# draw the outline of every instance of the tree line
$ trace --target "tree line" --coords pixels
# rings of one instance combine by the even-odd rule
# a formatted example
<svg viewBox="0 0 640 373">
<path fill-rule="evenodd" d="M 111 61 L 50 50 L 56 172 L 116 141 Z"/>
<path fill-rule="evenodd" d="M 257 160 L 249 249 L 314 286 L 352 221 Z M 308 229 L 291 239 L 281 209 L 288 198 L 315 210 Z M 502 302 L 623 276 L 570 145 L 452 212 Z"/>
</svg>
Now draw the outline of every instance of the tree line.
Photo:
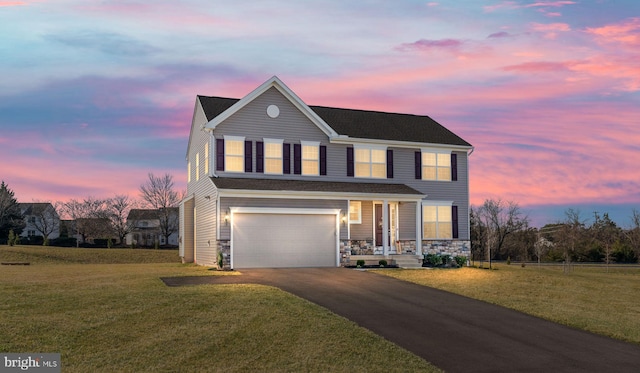
<svg viewBox="0 0 640 373">
<path fill-rule="evenodd" d="M 470 217 L 472 259 L 480 261 L 488 261 L 490 266 L 493 260 L 502 260 L 550 262 L 562 262 L 567 263 L 576 262 L 635 263 L 640 262 L 640 211 L 632 209 L 630 219 L 630 226 L 626 228 L 620 227 L 605 213 L 594 212 L 594 220 L 589 225 L 580 211 L 570 208 L 566 210 L 564 220 L 546 225 L 539 229 L 530 226 L 530 220 L 516 202 L 497 199 L 487 199 L 481 206 L 471 206 Z"/>
<path fill-rule="evenodd" d="M 149 172 L 148 179 L 139 186 L 140 195 L 139 199 L 123 194 L 117 194 L 110 198 L 96 198 L 91 196 L 81 199 L 72 199 L 65 201 L 38 203 L 39 207 L 29 212 L 31 219 L 30 226 L 42 237 L 43 245 L 49 245 L 49 236 L 58 231 L 62 239 L 76 237 L 85 242 L 90 238 L 106 239 L 111 245 L 111 239 L 116 239 L 113 243 L 123 245 L 126 237 L 135 227 L 135 222 L 128 219 L 130 211 L 134 209 L 150 209 L 155 210 L 159 224 L 158 228 L 167 243 L 169 237 L 179 229 L 178 215 L 174 211 L 184 196 L 184 191 L 180 192 L 175 189 L 172 175 L 156 176 Z M 16 242 L 27 225 L 19 204 L 12 189 L 3 180 L 0 184 L 0 242 Z M 72 226 L 63 225 L 58 217 L 70 220 Z M 79 244 L 77 238 L 74 243 Z M 52 208 L 46 208 L 50 204 Z"/>
</svg>

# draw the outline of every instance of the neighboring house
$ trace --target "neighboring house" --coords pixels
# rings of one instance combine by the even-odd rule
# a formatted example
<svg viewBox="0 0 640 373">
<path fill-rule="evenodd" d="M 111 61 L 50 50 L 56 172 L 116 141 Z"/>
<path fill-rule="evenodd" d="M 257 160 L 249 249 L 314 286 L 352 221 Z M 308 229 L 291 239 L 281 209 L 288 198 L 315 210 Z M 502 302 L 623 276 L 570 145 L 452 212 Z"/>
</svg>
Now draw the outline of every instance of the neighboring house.
<svg viewBox="0 0 640 373">
<path fill-rule="evenodd" d="M 51 203 L 18 203 L 25 222 L 25 227 L 21 234 L 21 237 L 33 237 L 40 236 L 44 239 L 54 239 L 60 237 L 60 218 L 57 212 Z"/>
<path fill-rule="evenodd" d="M 180 205 L 180 255 L 184 261 L 213 266 L 222 258 L 225 268 L 338 266 L 353 263 L 358 259 L 392 259 L 407 266 L 418 266 L 426 252 L 468 256 L 470 252 L 468 158 L 473 149 L 470 144 L 427 116 L 313 106 L 308 106 L 277 77 L 272 77 L 242 99 L 197 96 L 186 157 L 188 174 L 187 195 Z"/>
<path fill-rule="evenodd" d="M 131 228 L 131 232 L 126 235 L 126 245 L 146 246 L 149 247 L 155 246 L 156 242 L 160 245 L 167 245 L 178 246 L 178 208 L 169 208 L 169 220 L 165 224 L 164 232 L 170 233 L 168 239 L 168 243 L 161 225 L 161 215 L 157 209 L 131 209 L 127 217 L 127 221 Z"/>
</svg>

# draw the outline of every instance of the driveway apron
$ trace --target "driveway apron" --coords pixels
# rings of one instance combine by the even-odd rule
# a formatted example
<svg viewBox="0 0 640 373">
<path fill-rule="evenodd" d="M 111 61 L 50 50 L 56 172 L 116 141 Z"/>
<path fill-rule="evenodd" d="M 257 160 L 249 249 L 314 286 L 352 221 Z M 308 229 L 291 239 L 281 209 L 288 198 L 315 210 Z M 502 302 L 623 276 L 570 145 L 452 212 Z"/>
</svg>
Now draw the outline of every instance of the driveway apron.
<svg viewBox="0 0 640 373">
<path fill-rule="evenodd" d="M 447 371 L 454 372 L 640 372 L 640 346 L 577 330 L 508 309 L 454 294 L 376 274 L 372 271 L 363 271 L 340 268 L 298 268 L 292 269 L 252 269 L 240 270 L 241 276 L 217 276 L 162 279 L 171 286 L 205 283 L 254 283 L 274 286 L 324 307 L 389 340 Z"/>
</svg>

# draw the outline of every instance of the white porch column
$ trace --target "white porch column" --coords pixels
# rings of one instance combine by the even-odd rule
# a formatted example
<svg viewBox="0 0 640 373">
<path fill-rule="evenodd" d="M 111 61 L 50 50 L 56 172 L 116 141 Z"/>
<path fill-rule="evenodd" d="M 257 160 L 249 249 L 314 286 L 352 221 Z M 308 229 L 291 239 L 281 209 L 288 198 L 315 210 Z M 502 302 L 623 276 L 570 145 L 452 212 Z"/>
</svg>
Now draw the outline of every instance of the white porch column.
<svg viewBox="0 0 640 373">
<path fill-rule="evenodd" d="M 389 207 L 388 200 L 384 199 L 382 203 L 382 215 L 383 219 L 382 224 L 382 230 L 383 238 L 382 236 L 383 248 L 383 253 L 385 256 L 389 254 L 389 234 L 390 230 L 389 221 Z"/>
<path fill-rule="evenodd" d="M 423 201 L 419 200 L 416 203 L 416 255 L 422 255 L 422 202 Z"/>
</svg>

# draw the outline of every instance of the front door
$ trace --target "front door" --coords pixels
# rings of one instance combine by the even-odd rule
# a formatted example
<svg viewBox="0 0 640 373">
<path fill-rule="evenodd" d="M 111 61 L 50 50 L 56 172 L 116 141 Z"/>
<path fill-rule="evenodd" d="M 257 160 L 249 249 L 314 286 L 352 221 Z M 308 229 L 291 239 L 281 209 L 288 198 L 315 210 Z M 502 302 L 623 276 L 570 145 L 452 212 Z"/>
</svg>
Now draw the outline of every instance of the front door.
<svg viewBox="0 0 640 373">
<path fill-rule="evenodd" d="M 383 226 L 382 205 L 380 204 L 375 204 L 375 245 L 378 246 L 382 246 L 383 244 Z"/>
</svg>

